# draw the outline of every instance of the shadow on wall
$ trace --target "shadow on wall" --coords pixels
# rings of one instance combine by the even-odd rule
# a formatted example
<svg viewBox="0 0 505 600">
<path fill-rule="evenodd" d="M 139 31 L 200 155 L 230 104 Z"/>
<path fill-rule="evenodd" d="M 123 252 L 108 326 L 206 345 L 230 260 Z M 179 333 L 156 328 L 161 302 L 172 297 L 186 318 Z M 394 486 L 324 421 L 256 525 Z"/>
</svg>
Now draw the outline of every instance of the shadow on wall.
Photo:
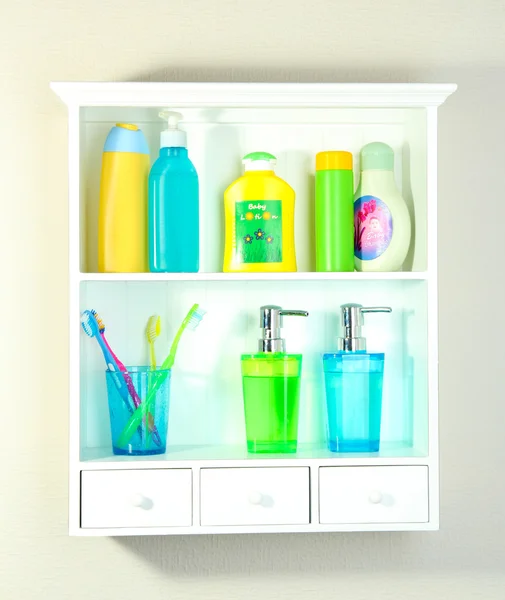
<svg viewBox="0 0 505 600">
<path fill-rule="evenodd" d="M 200 69 L 180 67 L 176 68 L 170 67 L 156 70 L 150 73 L 134 74 L 125 77 L 123 81 L 150 82 L 254 82 L 300 83 L 322 82 L 329 83 L 361 82 L 388 83 L 408 83 L 425 82 L 424 74 L 413 70 L 408 70 L 403 72 L 393 69 L 382 70 L 370 67 L 347 70 L 337 69 L 304 69 L 296 70 L 272 66 L 268 68 L 204 68 Z M 447 82 L 444 78 L 436 80 Z M 432 77 L 425 81 L 434 81 Z"/>
<path fill-rule="evenodd" d="M 496 474 L 502 472 L 504 404 L 500 375 L 479 377 L 471 373 L 500 373 L 501 335 L 491 336 L 487 352 L 478 353 L 468 341 L 468 331 L 478 330 L 482 299 L 502 298 L 502 278 L 493 276 L 494 263 L 483 260 L 484 247 L 488 256 L 501 256 L 499 228 L 503 222 L 505 205 L 498 194 L 483 194 L 482 181 L 486 181 L 486 190 L 500 190 L 505 126 L 503 115 L 503 72 L 494 68 L 468 67 L 418 71 L 369 69 L 296 71 L 281 68 L 261 69 L 166 69 L 132 78 L 138 81 L 269 81 L 344 82 L 348 81 L 401 82 L 457 82 L 460 88 L 440 113 L 439 176 L 440 388 L 441 505 L 442 531 L 423 533 L 295 534 L 115 538 L 114 542 L 172 578 L 249 576 L 259 573 L 295 574 L 301 572 L 316 574 L 379 571 L 397 573 L 401 568 L 409 572 L 430 569 L 430 573 L 482 569 L 490 573 L 503 572 L 503 555 L 505 478 Z M 475 410 L 475 398 L 486 398 L 486 410 Z M 482 208 L 483 197 L 494 216 L 491 222 Z M 472 365 L 472 371 L 462 377 L 461 365 Z M 468 440 L 479 440 L 469 452 Z"/>
<path fill-rule="evenodd" d="M 322 574 L 353 570 L 397 570 L 400 564 L 410 569 L 426 569 L 426 558 L 431 556 L 430 542 L 437 533 L 398 533 L 283 534 L 266 534 L 173 536 L 159 536 L 114 538 L 115 542 L 172 578 L 216 577 L 240 575 L 246 576 L 273 572 L 288 575 L 303 571 Z"/>
</svg>

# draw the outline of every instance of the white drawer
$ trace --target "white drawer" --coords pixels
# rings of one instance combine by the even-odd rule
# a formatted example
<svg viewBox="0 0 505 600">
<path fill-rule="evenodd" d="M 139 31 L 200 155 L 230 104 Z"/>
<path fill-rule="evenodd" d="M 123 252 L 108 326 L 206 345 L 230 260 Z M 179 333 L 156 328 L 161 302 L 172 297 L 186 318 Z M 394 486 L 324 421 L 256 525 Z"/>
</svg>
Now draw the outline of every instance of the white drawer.
<svg viewBox="0 0 505 600">
<path fill-rule="evenodd" d="M 319 472 L 319 491 L 320 523 L 332 524 L 347 523 L 408 523 L 427 522 L 429 517 L 428 506 L 428 466 L 392 466 L 374 467 L 320 467 Z"/>
<path fill-rule="evenodd" d="M 267 525 L 290 524 L 308 524 L 310 520 L 309 514 L 310 480 L 308 467 L 293 467 L 279 468 L 273 467 L 247 468 L 206 468 L 201 470 L 201 524 L 205 526 L 214 525 Z"/>
<path fill-rule="evenodd" d="M 190 469 L 148 469 L 146 470 L 124 470 L 82 471 L 81 476 L 81 528 L 110 528 L 192 526 L 192 473 Z"/>
</svg>

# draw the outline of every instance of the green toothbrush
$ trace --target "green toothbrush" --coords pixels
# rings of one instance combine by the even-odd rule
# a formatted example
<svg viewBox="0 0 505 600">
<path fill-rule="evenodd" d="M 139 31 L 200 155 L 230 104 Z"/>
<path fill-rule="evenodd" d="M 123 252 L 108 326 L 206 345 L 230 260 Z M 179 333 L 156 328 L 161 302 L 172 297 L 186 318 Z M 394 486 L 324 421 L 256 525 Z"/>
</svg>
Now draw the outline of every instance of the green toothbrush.
<svg viewBox="0 0 505 600">
<path fill-rule="evenodd" d="M 150 354 L 150 367 L 152 371 L 156 371 L 157 367 L 155 348 L 155 341 L 159 336 L 161 332 L 161 318 L 157 315 L 153 315 L 149 317 L 146 328 L 146 338 L 149 346 Z M 146 447 L 149 447 L 151 434 L 150 428 L 148 428 L 146 434 Z M 153 377 L 149 377 L 149 383 L 148 394 L 153 384 Z M 156 418 L 154 411 L 155 407 L 153 405 L 153 410 L 152 414 L 154 421 Z"/>
<path fill-rule="evenodd" d="M 121 433 L 116 443 L 119 448 L 126 446 L 134 434 L 141 423 L 144 416 L 149 413 L 151 406 L 155 399 L 156 393 L 168 376 L 168 372 L 173 366 L 179 342 L 185 329 L 188 327 L 193 331 L 199 325 L 206 311 L 200 308 L 199 304 L 194 304 L 189 311 L 183 321 L 173 341 L 169 354 L 159 369 L 163 372 L 156 376 L 156 380 L 148 392 L 146 400 L 139 405 L 129 419 L 125 427 Z"/>
</svg>

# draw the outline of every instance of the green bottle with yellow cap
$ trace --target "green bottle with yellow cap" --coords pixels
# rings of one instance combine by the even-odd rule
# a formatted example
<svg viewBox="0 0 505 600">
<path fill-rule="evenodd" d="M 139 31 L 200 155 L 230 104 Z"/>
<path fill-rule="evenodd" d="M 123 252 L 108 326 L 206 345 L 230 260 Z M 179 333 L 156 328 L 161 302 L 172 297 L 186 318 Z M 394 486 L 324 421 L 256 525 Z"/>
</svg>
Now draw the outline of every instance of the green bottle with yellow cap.
<svg viewBox="0 0 505 600">
<path fill-rule="evenodd" d="M 354 202 L 352 153 L 344 151 L 324 151 L 316 154 L 315 201 L 315 223 L 316 271 L 321 272 L 354 272 Z"/>
</svg>

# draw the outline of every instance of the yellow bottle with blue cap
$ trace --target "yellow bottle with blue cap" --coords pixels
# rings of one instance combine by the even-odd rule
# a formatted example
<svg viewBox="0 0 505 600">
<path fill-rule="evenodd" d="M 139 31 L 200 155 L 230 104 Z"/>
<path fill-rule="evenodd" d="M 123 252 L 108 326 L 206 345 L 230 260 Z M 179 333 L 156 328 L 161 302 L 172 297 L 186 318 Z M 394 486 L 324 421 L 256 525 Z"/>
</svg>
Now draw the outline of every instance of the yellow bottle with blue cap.
<svg viewBox="0 0 505 600">
<path fill-rule="evenodd" d="M 271 154 L 264 152 L 253 152 L 243 157 L 244 175 L 231 184 L 224 193 L 225 215 L 225 231 L 224 272 L 293 272 L 297 270 L 295 253 L 294 224 L 295 191 L 286 182 L 274 173 L 276 158 Z"/>
<path fill-rule="evenodd" d="M 98 234 L 98 272 L 114 273 L 131 272 L 148 272 L 147 216 L 148 194 L 148 179 L 150 164 L 149 149 L 143 133 L 136 125 L 119 123 L 111 130 L 106 140 L 103 153 L 100 192 Z"/>
</svg>

